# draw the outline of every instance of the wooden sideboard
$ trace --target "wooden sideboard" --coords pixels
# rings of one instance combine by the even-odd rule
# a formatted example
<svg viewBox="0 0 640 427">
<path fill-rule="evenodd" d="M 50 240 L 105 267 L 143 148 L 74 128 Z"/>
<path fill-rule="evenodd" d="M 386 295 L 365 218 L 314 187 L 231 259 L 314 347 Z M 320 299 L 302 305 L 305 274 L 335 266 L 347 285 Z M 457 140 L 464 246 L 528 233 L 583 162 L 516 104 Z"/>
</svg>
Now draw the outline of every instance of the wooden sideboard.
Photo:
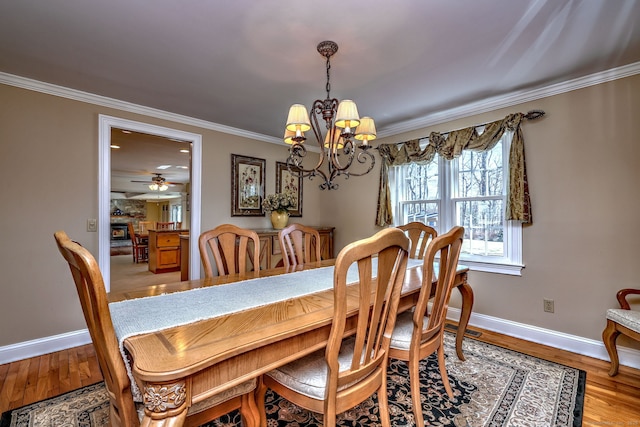
<svg viewBox="0 0 640 427">
<path fill-rule="evenodd" d="M 156 273 L 162 273 L 176 271 L 180 270 L 181 257 L 180 240 L 180 236 L 189 234 L 189 230 L 149 230 L 149 263 L 149 271 Z"/>
<path fill-rule="evenodd" d="M 279 230 L 271 229 L 254 229 L 260 237 L 260 265 L 261 269 L 265 269 L 274 268 L 282 258 L 278 235 Z M 334 227 L 311 227 L 316 229 L 320 233 L 321 254 L 322 260 L 334 258 Z"/>
</svg>

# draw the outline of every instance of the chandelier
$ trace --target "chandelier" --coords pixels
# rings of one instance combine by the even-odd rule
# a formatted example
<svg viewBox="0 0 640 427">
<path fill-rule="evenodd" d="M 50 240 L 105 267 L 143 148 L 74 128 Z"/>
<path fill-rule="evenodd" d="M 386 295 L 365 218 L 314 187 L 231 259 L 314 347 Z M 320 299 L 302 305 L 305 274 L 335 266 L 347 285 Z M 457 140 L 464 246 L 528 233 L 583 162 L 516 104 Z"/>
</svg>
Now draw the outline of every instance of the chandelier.
<svg viewBox="0 0 640 427">
<path fill-rule="evenodd" d="M 319 175 L 324 181 L 319 188 L 331 190 L 339 187 L 333 180 L 342 175 L 347 179 L 351 176 L 361 176 L 370 172 L 375 164 L 375 159 L 370 150 L 369 142 L 377 137 L 373 118 L 359 116 L 356 104 L 351 100 L 340 101 L 330 96 L 330 58 L 338 51 L 338 45 L 332 41 L 324 41 L 318 44 L 317 49 L 321 56 L 326 57 L 326 99 L 314 101 L 309 114 L 303 105 L 295 104 L 290 107 L 284 137 L 285 143 L 290 144 L 288 157 L 286 163 L 290 172 L 296 176 L 313 178 Z M 305 169 L 302 164 L 307 153 L 304 143 L 306 139 L 304 133 L 311 129 L 313 132 L 321 153 L 318 163 L 311 169 Z M 321 129 L 319 117 L 325 121 L 325 130 Z"/>
</svg>

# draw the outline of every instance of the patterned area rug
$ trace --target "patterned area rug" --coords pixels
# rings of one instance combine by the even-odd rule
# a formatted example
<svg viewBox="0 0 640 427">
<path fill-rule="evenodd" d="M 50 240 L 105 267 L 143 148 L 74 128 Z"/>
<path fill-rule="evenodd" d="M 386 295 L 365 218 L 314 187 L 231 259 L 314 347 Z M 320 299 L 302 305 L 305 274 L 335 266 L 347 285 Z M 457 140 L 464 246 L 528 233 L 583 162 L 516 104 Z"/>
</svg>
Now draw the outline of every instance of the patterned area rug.
<svg viewBox="0 0 640 427">
<path fill-rule="evenodd" d="M 448 399 L 438 372 L 436 360 L 433 355 L 421 364 L 422 402 L 425 424 L 433 426 L 479 427 L 554 426 L 581 426 L 586 373 L 582 371 L 468 338 L 464 339 L 465 362 L 459 361 L 455 354 L 454 335 L 447 333 L 445 339 L 448 371 L 454 394 L 454 400 Z M 102 427 L 108 425 L 108 400 L 103 384 L 99 383 L 50 399 L 4 413 L 0 422 L 0 427 L 53 426 Z M 406 363 L 392 360 L 389 369 L 389 401 L 392 426 L 414 426 L 408 374 Z M 322 417 L 297 407 L 269 390 L 265 401 L 269 427 L 290 426 L 322 426 Z M 340 416 L 338 426 L 374 426 L 380 424 L 376 398 L 373 397 Z M 239 413 L 235 411 L 209 423 L 205 427 L 228 427 L 241 425 Z"/>
</svg>

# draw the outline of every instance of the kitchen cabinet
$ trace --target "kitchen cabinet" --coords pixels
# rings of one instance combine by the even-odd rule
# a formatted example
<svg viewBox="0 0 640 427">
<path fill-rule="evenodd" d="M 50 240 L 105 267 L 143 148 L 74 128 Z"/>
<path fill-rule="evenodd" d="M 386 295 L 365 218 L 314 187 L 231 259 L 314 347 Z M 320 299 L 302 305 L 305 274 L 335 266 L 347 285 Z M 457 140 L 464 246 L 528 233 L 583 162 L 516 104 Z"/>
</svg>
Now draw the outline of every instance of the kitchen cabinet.
<svg viewBox="0 0 640 427">
<path fill-rule="evenodd" d="M 149 271 L 156 273 L 162 273 L 176 271 L 180 270 L 181 253 L 180 240 L 180 235 L 188 235 L 189 230 L 149 230 Z"/>
</svg>

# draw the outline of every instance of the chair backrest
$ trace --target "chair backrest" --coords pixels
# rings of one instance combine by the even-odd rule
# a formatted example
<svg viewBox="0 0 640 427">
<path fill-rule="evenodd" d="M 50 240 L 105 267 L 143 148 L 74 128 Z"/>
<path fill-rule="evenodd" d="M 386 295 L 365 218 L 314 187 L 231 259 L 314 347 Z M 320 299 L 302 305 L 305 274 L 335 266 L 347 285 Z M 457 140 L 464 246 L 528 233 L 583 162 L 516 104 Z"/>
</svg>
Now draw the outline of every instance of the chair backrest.
<svg viewBox="0 0 640 427">
<path fill-rule="evenodd" d="M 325 358 L 329 370 L 326 395 L 328 401 L 334 401 L 338 391 L 359 380 L 368 381 L 367 376 L 386 375 L 387 359 L 391 335 L 394 328 L 398 305 L 407 265 L 409 241 L 399 229 L 389 228 L 378 232 L 372 237 L 351 243 L 341 250 L 336 259 L 334 277 L 334 316 L 331 330 L 325 353 Z M 358 309 L 358 315 L 355 336 L 346 339 L 353 340 L 354 349 L 349 368 L 345 369 L 338 362 L 338 357 L 347 326 L 347 311 Z M 347 294 L 352 294 L 353 286 L 348 286 L 347 272 L 353 264 L 357 267 L 359 282 L 356 286 L 359 305 L 347 307 Z M 354 393 L 370 393 L 372 388 L 361 385 L 354 387 Z"/>
<path fill-rule="evenodd" d="M 289 267 L 321 260 L 321 246 L 319 233 L 316 229 L 295 223 L 286 227 L 279 231 L 278 236 L 282 252 L 283 263 L 285 267 Z"/>
<path fill-rule="evenodd" d="M 60 252 L 69 265 L 73 279 L 75 283 L 82 309 L 109 395 L 111 404 L 111 425 L 138 426 L 139 421 L 132 395 L 129 378 L 122 358 L 110 315 L 107 296 L 101 272 L 95 259 L 90 252 L 77 243 L 70 240 L 64 231 L 57 231 L 54 236 Z"/>
<path fill-rule="evenodd" d="M 129 236 L 131 240 L 134 247 L 137 246 L 137 241 L 133 224 L 131 222 L 127 223 L 127 224 Z"/>
<path fill-rule="evenodd" d="M 428 340 L 444 328 L 449 301 L 456 273 L 458 261 L 463 241 L 464 227 L 455 226 L 448 232 L 434 238 L 428 247 L 424 257 L 423 270 L 423 283 L 415 309 L 413 317 L 414 326 L 411 345 L 412 347 Z M 429 321 L 425 328 L 423 324 L 431 294 L 435 294 L 431 300 L 432 304 L 429 310 Z M 426 278 L 433 278 L 432 281 Z M 432 290 L 435 285 L 435 291 Z"/>
<path fill-rule="evenodd" d="M 140 221 L 139 224 L 139 230 L 141 234 L 147 234 L 149 229 L 155 229 L 155 222 L 151 221 Z"/>
<path fill-rule="evenodd" d="M 252 262 L 252 271 L 259 271 L 259 259 L 260 255 L 259 248 L 259 236 L 255 231 L 243 228 L 230 224 L 223 224 L 211 230 L 203 232 L 199 237 L 199 249 L 201 258 L 205 272 L 205 277 L 214 277 L 213 267 L 211 258 L 213 257 L 217 268 L 218 276 L 247 271 L 247 261 Z"/>
<path fill-rule="evenodd" d="M 156 230 L 174 230 L 175 228 L 175 222 L 156 222 Z"/>
<path fill-rule="evenodd" d="M 437 231 L 433 228 L 421 222 L 411 222 L 397 227 L 405 232 L 411 243 L 410 242 L 409 256 L 413 259 L 423 259 L 427 248 L 431 240 L 437 236 Z"/>
</svg>

